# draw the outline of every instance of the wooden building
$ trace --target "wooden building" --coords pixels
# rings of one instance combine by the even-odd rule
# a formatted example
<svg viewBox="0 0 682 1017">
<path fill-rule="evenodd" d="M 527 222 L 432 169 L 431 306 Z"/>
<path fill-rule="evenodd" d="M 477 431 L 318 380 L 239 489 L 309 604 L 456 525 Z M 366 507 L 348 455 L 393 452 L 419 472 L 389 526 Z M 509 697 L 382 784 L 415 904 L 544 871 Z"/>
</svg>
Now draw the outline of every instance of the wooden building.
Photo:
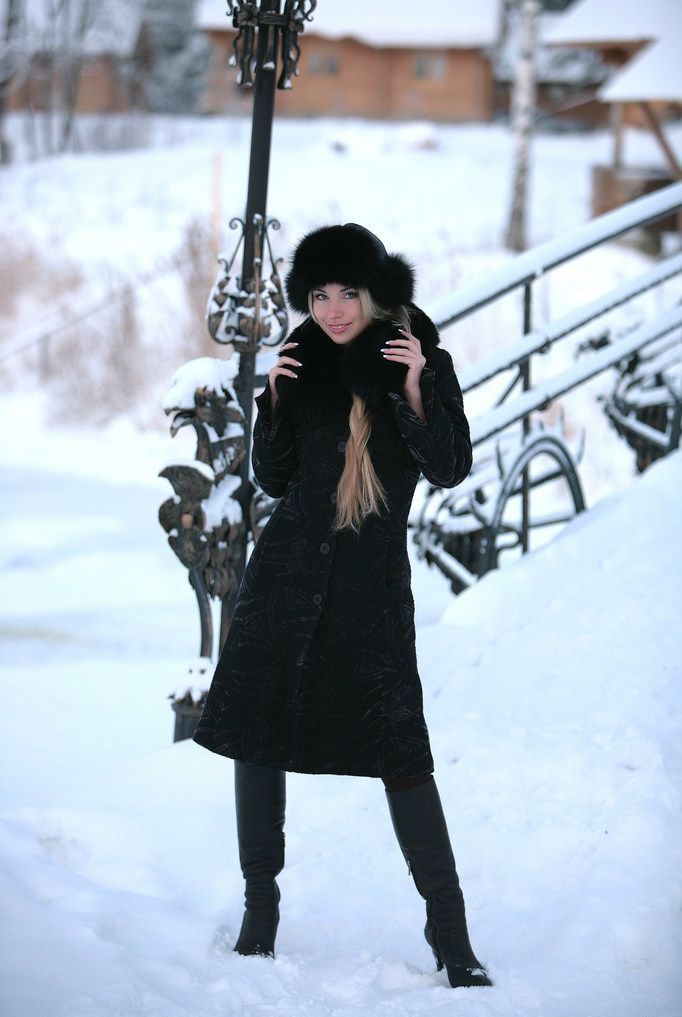
<svg viewBox="0 0 682 1017">
<path fill-rule="evenodd" d="M 608 125 L 608 110 L 597 100 L 597 92 L 608 72 L 598 52 L 588 47 L 546 45 L 545 40 L 565 15 L 553 10 L 540 12 L 538 19 L 538 43 L 535 56 L 535 121 L 556 129 L 586 129 Z M 504 24 L 504 30 L 497 51 L 495 65 L 495 115 L 506 119 L 510 114 L 513 85 L 520 46 L 521 17 L 517 7 L 508 12 Z"/>
<path fill-rule="evenodd" d="M 570 49 L 594 52 L 611 75 L 630 64 L 637 55 L 647 49 L 651 43 L 668 35 L 682 24 L 682 13 L 678 0 L 649 0 L 645 3 L 625 3 L 621 0 L 578 0 L 564 15 L 557 16 L 543 39 L 546 48 Z M 623 116 L 630 126 L 647 127 L 646 120 L 635 104 L 629 104 L 627 108 L 611 111 L 611 118 Z M 660 108 L 659 112 L 664 116 L 673 111 Z"/>
<path fill-rule="evenodd" d="M 592 167 L 592 213 L 598 215 L 682 178 L 682 159 L 673 149 L 665 134 L 665 121 L 682 115 L 682 14 L 676 0 L 648 0 L 647 4 L 622 5 L 619 0 L 579 0 L 564 18 L 559 20 L 548 37 L 549 44 L 590 48 L 600 53 L 603 61 L 612 68 L 609 81 L 600 88 L 597 96 L 609 113 L 613 134 L 612 160 L 610 165 L 597 164 Z M 660 148 L 663 165 L 634 165 L 625 163 L 624 135 L 628 127 L 644 128 L 651 131 Z M 649 228 L 656 234 L 665 229 L 675 229 L 676 223 L 672 220 Z"/>
<path fill-rule="evenodd" d="M 92 20 L 81 40 L 63 34 L 61 23 L 45 24 L 28 21 L 23 27 L 17 42 L 24 57 L 8 91 L 8 108 L 15 111 L 28 109 L 38 113 L 67 106 L 79 113 L 119 113 L 144 107 L 144 82 L 154 59 L 148 30 L 137 3 L 127 0 L 111 8 L 95 8 Z M 36 6 L 31 11 L 41 11 Z"/>
<path fill-rule="evenodd" d="M 498 35 L 498 0 L 480 0 L 475 4 L 457 4 L 450 0 L 330 0 L 322 0 L 300 39 L 300 78 L 294 80 L 292 90 L 277 92 L 276 109 L 278 116 L 353 116 L 391 119 L 424 118 L 445 122 L 482 121 L 491 119 L 493 111 L 493 76 L 490 53 Z M 198 9 L 198 27 L 208 36 L 212 57 L 201 109 L 206 113 L 232 114 L 250 111 L 251 95 L 236 84 L 235 69 L 229 65 L 235 34 L 225 13 L 224 0 L 203 0 Z"/>
</svg>

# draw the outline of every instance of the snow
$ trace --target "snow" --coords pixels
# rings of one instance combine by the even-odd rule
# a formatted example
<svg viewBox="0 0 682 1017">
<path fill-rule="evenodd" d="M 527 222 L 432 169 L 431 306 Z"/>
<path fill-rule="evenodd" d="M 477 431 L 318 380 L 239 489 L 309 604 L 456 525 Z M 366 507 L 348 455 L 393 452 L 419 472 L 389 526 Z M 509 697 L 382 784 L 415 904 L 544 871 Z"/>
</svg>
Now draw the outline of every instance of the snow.
<svg viewBox="0 0 682 1017">
<path fill-rule="evenodd" d="M 626 360 L 636 351 L 664 335 L 682 330 L 682 304 L 634 331 L 625 338 L 621 338 L 605 347 L 590 354 L 560 374 L 535 383 L 530 391 L 526 392 L 471 421 L 471 436 L 474 443 L 482 442 L 503 428 L 520 419 L 525 415 L 599 374 L 609 367 Z"/>
<path fill-rule="evenodd" d="M 474 946 L 498 983 L 489 993 L 449 989 L 422 937 L 423 910 L 394 839 L 380 783 L 368 779 L 294 775 L 288 784 L 287 855 L 277 960 L 234 956 L 242 905 L 229 762 L 186 742 L 173 745 L 169 694 L 201 690 L 208 665 L 190 656 L 200 648 L 196 598 L 157 521 L 158 506 L 172 493 L 157 471 L 182 453 L 196 470 L 194 429 L 170 437 L 161 401 L 187 346 L 174 345 L 188 327 L 183 275 L 168 274 L 136 292 L 141 332 L 153 356 L 138 404 L 103 428 L 55 423 L 50 391 L 25 353 L 3 361 L 0 396 L 2 513 L 0 611 L 3 710 L 0 716 L 0 908 L 0 1011 L 8 1017 L 349 1017 L 461 1012 L 466 1017 L 678 1017 L 680 992 L 680 646 L 680 452 L 635 479 L 632 452 L 613 432 L 588 383 L 565 404 L 571 441 L 586 426 L 589 435 L 581 472 L 591 510 L 529 559 L 490 575 L 456 601 L 440 573 L 427 569 L 410 541 L 421 674 L 438 778 L 467 900 Z M 269 208 L 282 219 L 275 254 L 286 254 L 297 237 L 323 221 L 364 221 L 418 266 L 418 302 L 430 308 L 436 299 L 515 264 L 499 246 L 508 197 L 511 138 L 503 126 L 428 127 L 429 147 L 414 148 L 419 126 L 324 120 L 275 122 Z M 45 277 L 63 263 L 77 266 L 83 281 L 73 300 L 79 309 L 105 294 L 108 279 L 148 274 L 180 248 L 185 229 L 210 217 L 216 150 L 224 156 L 222 209 L 239 214 L 246 191 L 249 120 L 150 121 L 157 149 L 62 157 L 3 169 L 4 244 L 26 237 L 40 255 L 36 286 L 0 308 L 8 339 L 36 323 L 36 307 L 50 319 L 69 310 L 68 294 L 42 300 Z M 610 157 L 609 134 L 535 137 L 529 226 L 534 244 L 556 240 L 589 216 L 589 166 Z M 652 269 L 650 258 L 622 245 L 608 244 L 535 280 L 534 327 L 538 330 Z M 459 371 L 520 338 L 519 301 L 506 297 L 443 333 Z M 610 326 L 623 335 L 671 303 L 676 279 L 620 309 Z M 630 130 L 625 158 L 660 161 L 654 140 Z M 97 361 L 111 333 L 87 329 L 89 360 Z M 556 350 L 553 373 L 573 363 L 568 339 Z M 180 402 L 206 375 L 181 372 Z M 486 406 L 475 392 L 466 401 L 472 419 Z M 268 370 L 276 353 L 262 352 L 257 370 Z M 8 118 L 14 141 L 21 139 L 19 120 Z"/>
<path fill-rule="evenodd" d="M 539 14 L 537 34 L 539 42 L 534 59 L 536 81 L 540 83 L 561 83 L 572 84 L 577 89 L 584 89 L 586 85 L 603 81 L 606 71 L 597 53 L 587 49 L 562 48 L 554 45 L 547 46 L 543 42 L 550 34 L 554 25 L 563 17 L 561 13 L 544 11 Z M 497 81 L 512 82 L 515 76 L 515 69 L 520 49 L 521 20 L 519 7 L 508 11 L 508 28 L 502 43 L 495 51 L 495 77 Z"/>
<path fill-rule="evenodd" d="M 167 482 L 156 479 L 161 464 L 180 455 L 194 457 L 194 429 L 184 427 L 171 442 L 168 418 L 161 405 L 174 372 L 189 357 L 208 349 L 217 358 L 227 353 L 207 340 L 203 318 L 206 298 L 215 275 L 215 254 L 233 241 L 226 219 L 240 212 L 246 192 L 250 126 L 248 118 L 150 119 L 145 136 L 156 148 L 65 156 L 3 169 L 3 238 L 9 258 L 19 239 L 45 259 L 27 267 L 28 280 L 11 307 L 0 303 L 0 421 L 4 402 L 38 460 L 46 470 L 67 468 L 77 477 L 96 475 L 115 484 L 137 483 L 157 489 L 160 503 L 169 493 Z M 276 256 L 287 256 L 298 237 L 322 222 L 364 221 L 394 250 L 401 250 L 417 268 L 417 302 L 438 318 L 438 306 L 455 310 L 476 291 L 485 294 L 500 270 L 508 280 L 517 276 L 518 260 L 500 248 L 507 208 L 512 148 L 510 133 L 500 125 L 457 126 L 322 119 L 274 121 L 268 208 L 283 224 L 272 240 Z M 38 343 L 32 352 L 16 353 L 17 337 L 36 339 L 38 305 L 47 329 L 93 305 L 100 309 L 79 327 L 93 365 L 111 346 L 110 291 L 124 292 L 126 279 L 134 285 L 134 306 L 146 358 L 131 370 L 146 380 L 126 411 L 99 430 L 81 419 L 78 427 L 56 426 L 68 405 L 38 371 L 37 352 L 54 348 Z M 552 243 L 564 250 L 564 236 L 589 218 L 591 164 L 610 160 L 612 140 L 608 131 L 577 135 L 535 135 L 528 230 L 533 244 Z M 628 246 L 613 242 L 538 277 L 535 260 L 533 328 L 538 330 L 652 269 L 652 259 Z M 632 482 L 632 454 L 606 420 L 596 397 L 608 393 L 612 380 L 604 377 L 561 399 L 569 430 L 588 429 L 589 439 L 581 471 L 588 504 Z M 459 373 L 519 340 L 522 318 L 519 294 L 511 294 L 443 331 L 443 344 L 452 354 Z M 626 305 L 608 319 L 616 331 L 637 325 L 673 302 L 680 280 L 674 280 Z M 662 165 L 662 155 L 650 133 L 632 129 L 624 139 L 624 159 Z M 206 274 L 184 269 L 188 238 L 196 235 L 213 248 Z M 42 281 L 66 265 L 81 277 L 78 287 L 45 300 Z M 205 228 L 214 213 L 216 154 L 221 155 L 219 210 L 225 225 L 220 237 Z M 499 393 L 480 390 L 467 397 L 467 409 L 473 418 L 492 405 Z M 554 373 L 572 363 L 572 338 L 551 358 Z M 8 117 L 9 135 L 21 154 L 21 118 Z M 260 375 L 271 368 L 277 354 L 270 348 L 259 355 L 256 370 Z M 9 441 L 5 456 L 21 466 L 24 446 Z M 122 455 L 122 436 L 135 437 L 135 456 Z M 69 331 L 61 332 L 55 351 L 68 353 Z M 679 144 L 681 127 L 670 125 L 670 143 Z M 429 147 L 415 147 L 415 137 L 429 137 Z M 188 307 L 189 283 L 198 300 Z M 545 357 L 535 359 L 542 378 Z"/>
<path fill-rule="evenodd" d="M 42 433 L 21 428 L 21 406 L 5 398 L 1 403 L 3 433 L 14 435 L 0 450 L 5 568 L 0 576 L 2 680 L 0 826 L 2 925 L 0 933 L 0 1009 L 10 1017 L 219 1017 L 335 1017 L 461 1013 L 473 1017 L 674 1017 L 679 1011 L 680 985 L 680 676 L 682 452 L 656 464 L 636 483 L 572 522 L 560 537 L 526 559 L 490 575 L 456 600 L 440 577 L 412 554 L 420 665 L 437 775 L 466 897 L 473 944 L 497 983 L 491 991 L 450 990 L 422 938 L 423 909 L 396 845 L 380 781 L 362 778 L 296 775 L 288 777 L 287 852 L 277 959 L 241 958 L 232 952 L 243 908 L 232 794 L 232 764 L 188 741 L 171 744 L 173 717 L 167 696 L 182 685 L 188 646 L 199 636 L 194 596 L 156 521 L 157 491 L 128 479 L 125 464 L 138 454 L 138 436 L 122 433 L 111 439 L 111 476 L 103 477 L 93 457 L 75 474 L 57 454 L 60 433 L 53 433 L 51 462 L 40 460 Z M 185 686 L 200 685 L 206 661 L 192 662 Z"/>
<path fill-rule="evenodd" d="M 669 25 L 664 36 L 650 44 L 645 50 L 634 57 L 622 71 L 616 73 L 599 92 L 599 98 L 606 102 L 655 101 L 682 102 L 682 66 L 680 60 L 682 49 L 682 12 L 680 17 Z"/>
<path fill-rule="evenodd" d="M 540 278 L 545 272 L 577 254 L 625 232 L 647 218 L 653 219 L 669 211 L 675 211 L 682 206 L 682 181 L 665 187 L 581 225 L 542 245 L 537 245 L 518 256 L 495 272 L 429 304 L 429 313 L 437 323 L 451 322 L 470 308 L 477 307 L 525 282 Z"/>
<path fill-rule="evenodd" d="M 636 295 L 674 276 L 682 276 L 682 253 L 663 260 L 634 280 L 628 280 L 594 301 L 573 308 L 566 314 L 556 319 L 542 329 L 530 332 L 517 341 L 505 345 L 461 371 L 457 374 L 464 393 L 506 369 L 514 367 L 522 359 L 534 353 L 545 351 L 551 344 L 588 323 Z M 682 302 L 682 282 L 676 281 L 675 286 Z"/>
<path fill-rule="evenodd" d="M 625 3 L 621 0 L 577 0 L 563 16 L 558 17 L 544 38 L 544 43 L 560 45 L 606 45 L 621 42 L 640 42 L 664 36 L 672 24 L 678 22 L 681 16 L 679 0 L 649 0 L 645 3 Z"/>
<path fill-rule="evenodd" d="M 229 474 L 216 486 L 212 489 L 208 497 L 200 503 L 205 514 L 205 529 L 209 531 L 220 526 L 226 521 L 231 524 L 239 524 L 242 520 L 242 512 L 241 505 L 234 499 L 234 494 L 239 487 L 241 482 L 240 475 Z"/>
<path fill-rule="evenodd" d="M 170 388 L 162 403 L 164 409 L 168 411 L 179 409 L 195 409 L 195 391 L 206 388 L 220 395 L 230 396 L 234 394 L 232 383 L 238 372 L 239 366 L 238 358 L 233 356 L 233 349 L 229 346 L 227 359 L 222 360 L 208 357 L 195 358 L 182 365 L 174 374 Z"/>
<path fill-rule="evenodd" d="M 498 8 L 496 0 L 480 0 L 475 5 L 464 4 L 454 14 L 452 0 L 420 0 L 417 11 L 411 0 L 372 0 L 371 4 L 363 0 L 320 0 L 311 20 L 305 24 L 305 33 L 331 39 L 352 38 L 371 46 L 384 47 L 431 47 L 441 49 L 445 47 L 475 47 L 492 45 L 496 39 L 498 28 Z M 232 22 L 227 14 L 225 0 L 200 0 L 196 24 L 203 30 L 232 30 Z"/>
<path fill-rule="evenodd" d="M 201 656 L 187 665 L 187 678 L 174 689 L 168 698 L 180 703 L 189 696 L 195 705 L 200 702 L 204 693 L 209 689 L 215 666 L 211 658 Z"/>
</svg>

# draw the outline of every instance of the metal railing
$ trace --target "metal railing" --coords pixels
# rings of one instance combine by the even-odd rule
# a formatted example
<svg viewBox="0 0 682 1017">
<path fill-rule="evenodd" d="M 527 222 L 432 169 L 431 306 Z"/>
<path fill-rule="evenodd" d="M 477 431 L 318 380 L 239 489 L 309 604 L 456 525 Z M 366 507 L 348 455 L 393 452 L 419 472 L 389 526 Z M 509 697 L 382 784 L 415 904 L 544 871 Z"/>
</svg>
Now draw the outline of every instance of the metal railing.
<svg viewBox="0 0 682 1017">
<path fill-rule="evenodd" d="M 679 446 L 682 401 L 682 287 L 672 304 L 626 334 L 604 336 L 582 345 L 580 358 L 572 366 L 534 384 L 531 375 L 532 358 L 547 354 L 554 344 L 637 297 L 682 274 L 682 250 L 668 255 L 643 273 L 538 329 L 533 327 L 533 287 L 553 269 L 613 239 L 679 212 L 682 208 L 682 183 L 676 183 L 609 213 L 518 256 L 483 279 L 431 304 L 427 311 L 442 331 L 514 291 L 522 294 L 522 336 L 459 373 L 464 394 L 496 379 L 507 383 L 491 407 L 471 421 L 472 440 L 476 451 L 473 473 L 459 488 L 449 492 L 430 487 L 416 524 L 415 540 L 422 556 L 442 570 L 457 592 L 495 566 L 503 549 L 517 545 L 524 554 L 528 549 L 531 528 L 548 525 L 548 517 L 531 519 L 530 491 L 561 475 L 571 490 L 574 513 L 585 506 L 574 457 L 560 435 L 533 426 L 533 414 L 546 408 L 554 400 L 612 367 L 619 367 L 625 379 L 607 412 L 614 426 L 638 449 L 649 440 L 649 461 Z M 648 386 L 647 405 L 657 400 L 654 427 L 644 418 L 642 392 L 629 402 L 623 393 L 632 389 L 629 373 L 639 366 L 639 375 L 632 375 L 640 388 Z M 531 474 L 531 462 L 540 456 L 554 460 L 552 466 Z M 520 499 L 513 521 L 504 520 L 511 499 Z M 553 515 L 549 523 L 565 522 L 570 516 Z"/>
</svg>

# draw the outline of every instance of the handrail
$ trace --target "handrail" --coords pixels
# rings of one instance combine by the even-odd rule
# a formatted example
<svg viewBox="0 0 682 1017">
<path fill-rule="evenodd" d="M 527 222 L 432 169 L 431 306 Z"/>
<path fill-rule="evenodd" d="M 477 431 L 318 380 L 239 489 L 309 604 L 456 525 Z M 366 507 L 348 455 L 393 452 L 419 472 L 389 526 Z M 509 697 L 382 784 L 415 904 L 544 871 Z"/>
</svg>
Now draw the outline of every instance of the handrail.
<svg viewBox="0 0 682 1017">
<path fill-rule="evenodd" d="M 682 328 L 682 307 L 676 307 L 652 321 L 641 326 L 625 338 L 621 339 L 594 353 L 583 362 L 575 365 L 560 374 L 539 383 L 533 388 L 524 392 L 511 402 L 502 404 L 491 411 L 473 420 L 471 426 L 472 443 L 476 445 L 498 433 L 509 425 L 521 420 L 531 412 L 541 408 L 554 399 L 626 358 L 644 346 L 678 328 Z"/>
<path fill-rule="evenodd" d="M 542 276 L 545 272 L 609 240 L 682 209 L 682 181 L 667 186 L 594 219 L 563 235 L 516 256 L 507 264 L 449 295 L 429 304 L 427 311 L 440 330 L 463 317 L 515 289 Z"/>
<path fill-rule="evenodd" d="M 542 328 L 529 332 L 520 339 L 492 352 L 459 372 L 459 380 L 462 390 L 465 394 L 506 369 L 514 367 L 535 353 L 545 352 L 554 342 L 659 284 L 678 274 L 682 274 L 682 252 L 665 260 L 634 279 L 628 280 L 590 303 L 571 310 L 555 321 Z"/>
</svg>

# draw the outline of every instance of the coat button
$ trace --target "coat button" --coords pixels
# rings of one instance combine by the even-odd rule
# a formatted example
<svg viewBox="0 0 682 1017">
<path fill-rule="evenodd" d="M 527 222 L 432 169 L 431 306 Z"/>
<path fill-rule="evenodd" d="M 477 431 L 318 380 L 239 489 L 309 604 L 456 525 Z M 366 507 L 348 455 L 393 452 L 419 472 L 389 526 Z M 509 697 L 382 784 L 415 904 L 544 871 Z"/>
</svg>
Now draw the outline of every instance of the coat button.
<svg viewBox="0 0 682 1017">
<path fill-rule="evenodd" d="M 344 452 L 346 448 L 346 444 L 347 444 L 345 440 L 343 440 L 338 442 L 337 448 L 339 452 Z"/>
<path fill-rule="evenodd" d="M 337 492 L 335 491 L 336 492 L 332 492 L 329 499 L 332 504 L 335 504 L 337 501 Z"/>
<path fill-rule="evenodd" d="M 321 554 L 326 555 L 330 550 L 330 544 L 326 542 L 324 542 L 320 545 L 319 549 Z"/>
<path fill-rule="evenodd" d="M 319 606 L 322 602 L 323 598 L 321 594 L 317 593 L 313 596 L 313 601 L 316 606 Z"/>
</svg>

